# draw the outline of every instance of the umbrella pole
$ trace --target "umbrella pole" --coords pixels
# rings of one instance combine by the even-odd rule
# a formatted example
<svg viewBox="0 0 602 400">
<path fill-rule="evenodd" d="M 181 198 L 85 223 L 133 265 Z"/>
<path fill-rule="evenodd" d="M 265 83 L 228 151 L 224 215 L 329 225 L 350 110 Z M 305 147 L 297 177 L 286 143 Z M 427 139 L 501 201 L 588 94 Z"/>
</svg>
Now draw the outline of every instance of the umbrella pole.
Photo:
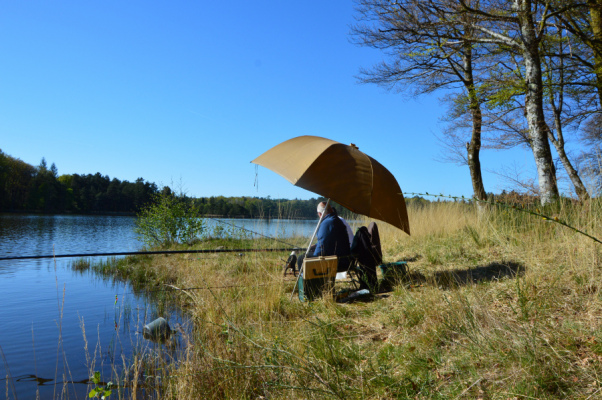
<svg viewBox="0 0 602 400">
<path fill-rule="evenodd" d="M 307 254 L 315 237 L 323 219 L 325 215 L 325 211 L 321 215 L 317 225 L 311 238 L 309 242 L 308 247 L 305 254 L 305 257 L 307 257 Z M 297 278 L 295 285 L 291 294 L 290 300 L 292 300 L 293 296 L 298 284 L 299 280 L 303 274 L 304 271 L 301 271 L 301 272 Z M 328 208 L 330 202 L 330 198 L 328 198 L 324 211 Z"/>
</svg>

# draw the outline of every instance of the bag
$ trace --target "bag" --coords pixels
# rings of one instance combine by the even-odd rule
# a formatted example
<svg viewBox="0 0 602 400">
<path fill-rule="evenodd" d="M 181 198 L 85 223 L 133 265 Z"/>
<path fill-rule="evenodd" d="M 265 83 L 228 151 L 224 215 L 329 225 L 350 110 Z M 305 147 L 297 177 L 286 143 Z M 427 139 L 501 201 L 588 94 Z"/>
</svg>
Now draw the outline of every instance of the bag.
<svg viewBox="0 0 602 400">
<path fill-rule="evenodd" d="M 373 221 L 368 228 L 363 226 L 358 228 L 354 237 L 351 248 L 351 253 L 358 262 L 361 265 L 365 267 L 374 268 L 382 263 L 382 252 L 380 244 L 380 239 L 377 226 Z"/>
<path fill-rule="evenodd" d="M 368 233 L 370 234 L 371 246 L 371 252 L 375 258 L 377 265 L 382 263 L 382 254 L 381 243 L 378 228 L 375 222 L 371 222 L 368 227 Z"/>
<path fill-rule="evenodd" d="M 382 252 L 380 244 L 380 239 L 376 223 L 372 222 L 367 229 L 363 226 L 357 229 L 351 248 L 351 253 L 358 263 L 360 270 L 360 288 L 368 288 L 372 291 L 376 291 L 377 281 L 376 267 L 382 263 Z"/>
</svg>

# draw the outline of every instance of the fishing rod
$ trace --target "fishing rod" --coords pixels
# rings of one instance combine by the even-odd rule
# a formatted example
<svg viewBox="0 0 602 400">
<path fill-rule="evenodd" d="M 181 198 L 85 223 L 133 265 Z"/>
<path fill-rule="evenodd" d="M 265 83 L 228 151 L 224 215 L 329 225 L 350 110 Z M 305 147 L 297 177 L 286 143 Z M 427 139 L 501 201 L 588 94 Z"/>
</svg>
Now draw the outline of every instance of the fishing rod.
<svg viewBox="0 0 602 400">
<path fill-rule="evenodd" d="M 91 257 L 106 256 L 146 255 L 167 254 L 195 254 L 218 253 L 234 253 L 257 252 L 290 252 L 304 250 L 301 248 L 278 248 L 276 249 L 217 249 L 195 250 L 177 250 L 155 251 L 116 252 L 108 253 L 89 253 L 73 254 L 51 255 L 27 256 L 0 257 L 0 261 L 11 260 L 38 259 L 53 258 Z"/>
<path fill-rule="evenodd" d="M 274 240 L 275 241 L 282 243 L 288 246 L 296 246 L 294 245 L 286 242 L 280 239 L 275 238 L 271 236 L 262 234 L 246 228 L 235 225 L 219 219 L 215 218 L 209 218 L 219 223 L 225 224 L 254 234 L 257 235 Z"/>
<path fill-rule="evenodd" d="M 218 253 L 231 253 L 235 252 L 239 253 L 250 252 L 290 252 L 303 250 L 302 248 L 294 247 L 295 248 L 277 249 L 226 249 L 204 250 L 183 250 L 161 251 L 147 251 L 125 252 L 99 253 L 88 253 L 74 254 L 52 255 L 28 256 L 0 257 L 0 261 L 11 260 L 40 259 L 53 258 L 93 257 L 102 256 L 115 256 L 138 255 L 172 254 L 195 254 Z M 241 227 L 216 218 L 210 218 L 219 223 L 224 224 L 264 237 L 271 239 L 289 246 L 296 246 L 282 240 Z"/>
</svg>

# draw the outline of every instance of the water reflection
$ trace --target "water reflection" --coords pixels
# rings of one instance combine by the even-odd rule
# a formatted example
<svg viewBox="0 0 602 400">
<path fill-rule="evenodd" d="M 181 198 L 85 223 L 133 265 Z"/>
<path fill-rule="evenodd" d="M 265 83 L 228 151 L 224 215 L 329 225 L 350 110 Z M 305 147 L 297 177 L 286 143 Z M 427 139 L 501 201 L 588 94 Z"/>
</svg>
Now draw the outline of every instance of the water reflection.
<svg viewBox="0 0 602 400">
<path fill-rule="evenodd" d="M 146 297 L 140 296 L 126 283 L 100 277 L 91 272 L 76 272 L 70 266 L 72 259 L 0 260 L 0 300 L 3 306 L 3 323 L 0 343 L 6 362 L 0 362 L 0 377 L 5 380 L 8 375 L 10 381 L 1 383 L 10 393 L 14 384 L 15 398 L 85 398 L 91 372 L 101 370 L 103 379 L 112 377 L 113 370 L 123 367 L 123 359 L 165 345 L 145 340 L 142 335 L 144 325 L 161 317 L 165 318 L 171 327 L 183 326 L 185 331 L 189 327 L 176 308 L 158 311 Z M 123 252 L 139 250 L 142 246 L 134 232 L 134 218 L 111 216 L 52 216 L 0 214 L 0 257 L 57 254 Z M 239 234 L 242 226 L 250 238 L 257 234 L 284 239 L 296 236 L 311 236 L 317 221 L 271 220 L 226 220 L 207 220 L 207 232 L 212 235 L 220 230 L 225 234 Z M 170 337 L 170 349 L 176 348 L 183 335 L 177 334 Z M 178 360 L 177 354 L 169 354 L 170 360 Z"/>
<path fill-rule="evenodd" d="M 85 398 L 91 368 L 102 372 L 103 376 L 111 377 L 112 363 L 121 364 L 121 357 L 129 357 L 134 348 L 146 346 L 139 332 L 143 324 L 157 317 L 155 309 L 145 299 L 135 295 L 130 287 L 123 283 L 92 279 L 92 275 L 76 273 L 69 267 L 69 259 L 26 260 L 0 261 L 0 299 L 3 305 L 3 330 L 0 340 L 6 363 L 0 363 L 0 377 L 10 376 L 7 387 L 14 387 L 14 397 L 25 398 Z M 61 216 L 0 215 L 0 257 L 79 252 L 135 251 L 141 247 L 133 231 L 133 217 Z"/>
</svg>

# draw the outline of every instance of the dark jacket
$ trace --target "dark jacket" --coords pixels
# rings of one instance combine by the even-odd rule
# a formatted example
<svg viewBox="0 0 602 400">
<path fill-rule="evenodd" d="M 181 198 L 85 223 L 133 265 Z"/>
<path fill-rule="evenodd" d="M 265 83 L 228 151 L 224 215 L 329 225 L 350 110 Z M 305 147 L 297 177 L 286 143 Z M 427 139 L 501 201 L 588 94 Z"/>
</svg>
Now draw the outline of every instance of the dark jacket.
<svg viewBox="0 0 602 400">
<path fill-rule="evenodd" d="M 311 256 L 315 257 L 320 256 L 325 256 L 336 255 L 340 258 L 338 270 L 340 271 L 345 270 L 346 272 L 349 262 L 348 257 L 350 254 L 350 247 L 349 240 L 346 228 L 344 224 L 338 217 L 335 210 L 324 217 L 317 233 L 317 241 L 315 251 Z"/>
</svg>

